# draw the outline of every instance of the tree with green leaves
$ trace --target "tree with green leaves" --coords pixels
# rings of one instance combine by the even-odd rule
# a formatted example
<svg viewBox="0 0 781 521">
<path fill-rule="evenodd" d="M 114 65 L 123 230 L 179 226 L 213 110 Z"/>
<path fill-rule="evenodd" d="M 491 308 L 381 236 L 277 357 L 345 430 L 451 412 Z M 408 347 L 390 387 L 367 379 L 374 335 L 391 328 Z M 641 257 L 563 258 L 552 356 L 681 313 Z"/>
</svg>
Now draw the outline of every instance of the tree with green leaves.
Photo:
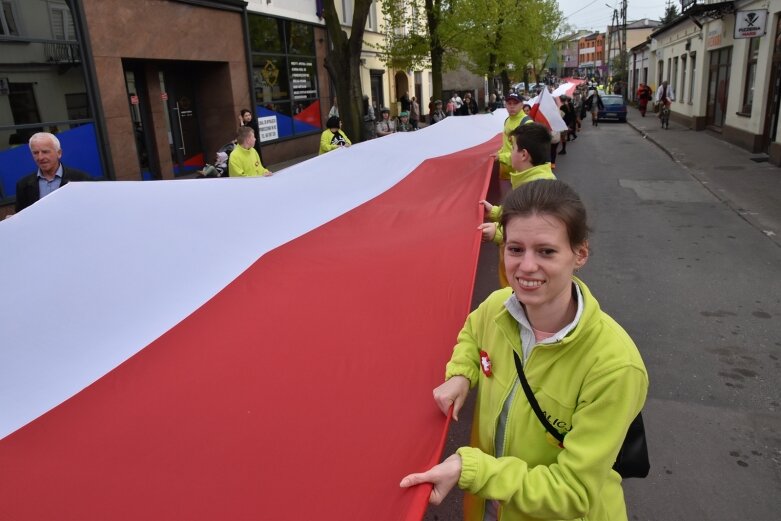
<svg viewBox="0 0 781 521">
<path fill-rule="evenodd" d="M 399 68 L 410 68 L 430 64 L 435 97 L 441 97 L 442 73 L 464 65 L 470 72 L 493 79 L 500 75 L 506 91 L 512 79 L 519 79 L 529 63 L 535 62 L 549 50 L 562 20 L 556 0 L 386 0 L 382 6 L 388 41 L 381 49 L 386 62 Z M 426 26 L 419 22 L 423 12 L 426 17 Z"/>
<path fill-rule="evenodd" d="M 342 27 L 333 0 L 323 0 L 323 15 L 331 44 L 331 48 L 325 60 L 325 67 L 336 90 L 340 116 L 343 123 L 343 130 L 354 142 L 361 141 L 366 137 L 362 135 L 363 95 L 360 72 L 360 60 L 366 23 L 371 5 L 373 0 L 354 0 L 353 15 L 349 38 Z"/>
<path fill-rule="evenodd" d="M 386 36 L 384 43 L 378 46 L 384 61 L 392 68 L 401 69 L 419 69 L 430 68 L 432 72 L 432 90 L 435 98 L 442 98 L 442 73 L 456 64 L 448 62 L 456 53 L 459 37 L 458 28 L 452 23 L 455 6 L 464 0 L 382 0 L 383 25 Z"/>
<path fill-rule="evenodd" d="M 462 25 L 465 29 L 462 49 L 467 59 L 465 66 L 472 72 L 479 75 L 487 75 L 493 83 L 495 77 L 501 77 L 504 92 L 508 90 L 512 81 L 519 81 L 523 76 L 526 69 L 531 65 L 532 72 L 538 80 L 549 54 L 554 48 L 554 43 L 562 25 L 562 16 L 556 0 L 482 0 L 472 2 L 466 1 L 461 4 L 460 11 L 463 18 Z"/>
<path fill-rule="evenodd" d="M 660 20 L 663 25 L 665 25 L 669 23 L 678 17 L 679 13 L 678 12 L 677 5 L 669 1 L 666 6 L 664 16 Z"/>
</svg>

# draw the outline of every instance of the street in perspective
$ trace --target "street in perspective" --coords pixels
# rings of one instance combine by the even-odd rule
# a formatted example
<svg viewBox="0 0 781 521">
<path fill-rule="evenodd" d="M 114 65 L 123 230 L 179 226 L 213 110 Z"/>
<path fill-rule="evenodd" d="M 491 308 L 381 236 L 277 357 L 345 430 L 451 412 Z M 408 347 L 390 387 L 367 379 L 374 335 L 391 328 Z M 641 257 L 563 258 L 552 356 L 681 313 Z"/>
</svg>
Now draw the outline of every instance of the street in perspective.
<svg viewBox="0 0 781 521">
<path fill-rule="evenodd" d="M 649 373 L 650 387 L 644 413 L 651 465 L 649 477 L 623 481 L 629 519 L 646 521 L 688 519 L 723 521 L 742 519 L 762 521 L 777 519 L 781 503 L 781 318 L 781 178 L 776 167 L 751 160 L 754 155 L 725 143 L 716 134 L 696 132 L 674 123 L 665 131 L 654 114 L 642 118 L 636 109 L 629 108 L 628 124 L 605 122 L 594 128 L 585 125 L 577 140 L 569 143 L 566 156 L 557 158 L 556 176 L 575 187 L 584 199 L 592 221 L 591 258 L 579 275 L 593 288 L 602 308 L 622 325 L 637 343 Z M 479 304 L 496 285 L 495 247 L 483 246 L 473 304 Z M 454 494 L 444 504 L 428 509 L 426 520 L 460 519 L 461 500 Z M 452 422 L 445 456 L 469 441 L 469 421 Z"/>
</svg>

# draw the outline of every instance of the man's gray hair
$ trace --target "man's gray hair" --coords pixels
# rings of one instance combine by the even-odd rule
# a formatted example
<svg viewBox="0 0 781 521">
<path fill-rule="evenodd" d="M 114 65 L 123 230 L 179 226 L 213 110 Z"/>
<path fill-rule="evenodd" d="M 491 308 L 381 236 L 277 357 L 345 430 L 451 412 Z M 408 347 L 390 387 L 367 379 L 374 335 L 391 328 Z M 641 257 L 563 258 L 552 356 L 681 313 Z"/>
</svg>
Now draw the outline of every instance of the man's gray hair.
<svg viewBox="0 0 781 521">
<path fill-rule="evenodd" d="M 29 144 L 31 149 L 33 141 L 38 141 L 46 139 L 51 141 L 54 145 L 57 151 L 61 150 L 61 145 L 59 140 L 54 134 L 47 132 L 40 132 L 33 135 L 29 140 Z"/>
</svg>

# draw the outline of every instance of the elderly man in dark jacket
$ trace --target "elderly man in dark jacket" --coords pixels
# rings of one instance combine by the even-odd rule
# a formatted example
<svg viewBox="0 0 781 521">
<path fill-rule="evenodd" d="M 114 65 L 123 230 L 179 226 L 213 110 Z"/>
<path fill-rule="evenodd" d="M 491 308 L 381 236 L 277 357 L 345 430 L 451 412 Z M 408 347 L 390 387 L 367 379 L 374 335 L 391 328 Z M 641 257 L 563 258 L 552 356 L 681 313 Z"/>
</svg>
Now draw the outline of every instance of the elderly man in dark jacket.
<svg viewBox="0 0 781 521">
<path fill-rule="evenodd" d="M 60 161 L 62 154 L 60 143 L 57 137 L 53 134 L 45 132 L 35 133 L 30 139 L 29 146 L 34 160 L 38 166 L 38 170 L 22 178 L 17 182 L 16 191 L 16 204 L 15 209 L 17 213 L 31 205 L 43 197 L 71 181 L 89 181 L 94 179 L 84 172 L 64 166 Z"/>
</svg>

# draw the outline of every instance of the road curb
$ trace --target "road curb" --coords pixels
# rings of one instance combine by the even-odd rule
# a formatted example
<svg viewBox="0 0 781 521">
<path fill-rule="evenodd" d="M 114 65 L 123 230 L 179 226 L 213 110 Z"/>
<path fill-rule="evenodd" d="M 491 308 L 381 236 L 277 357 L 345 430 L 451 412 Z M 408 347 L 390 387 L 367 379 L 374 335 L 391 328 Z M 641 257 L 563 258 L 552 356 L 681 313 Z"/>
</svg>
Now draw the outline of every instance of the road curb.
<svg viewBox="0 0 781 521">
<path fill-rule="evenodd" d="M 669 156 L 672 161 L 679 165 L 684 169 L 689 170 L 689 168 L 678 159 L 672 152 L 642 129 L 633 124 L 629 118 L 627 118 L 627 123 L 645 139 L 649 141 L 655 145 L 667 155 Z"/>
</svg>

